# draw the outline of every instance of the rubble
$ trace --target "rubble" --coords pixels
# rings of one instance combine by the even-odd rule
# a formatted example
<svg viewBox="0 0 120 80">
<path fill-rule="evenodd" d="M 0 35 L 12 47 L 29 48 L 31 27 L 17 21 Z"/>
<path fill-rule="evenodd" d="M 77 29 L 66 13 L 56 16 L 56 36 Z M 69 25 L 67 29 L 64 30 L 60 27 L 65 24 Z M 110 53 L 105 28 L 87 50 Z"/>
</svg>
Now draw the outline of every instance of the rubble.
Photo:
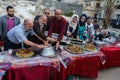
<svg viewBox="0 0 120 80">
<path fill-rule="evenodd" d="M 13 6 L 15 9 L 15 16 L 19 17 L 21 20 L 22 23 L 24 19 L 29 17 L 30 18 L 34 18 L 37 12 L 35 11 L 43 11 L 43 10 L 45 7 L 40 4 L 38 5 L 37 6 L 39 6 L 39 9 L 36 10 L 36 4 L 35 2 L 24 0 L 9 0 L 5 1 L 0 1 L 0 14 L 1 16 L 6 14 L 6 7 L 9 5 Z"/>
</svg>

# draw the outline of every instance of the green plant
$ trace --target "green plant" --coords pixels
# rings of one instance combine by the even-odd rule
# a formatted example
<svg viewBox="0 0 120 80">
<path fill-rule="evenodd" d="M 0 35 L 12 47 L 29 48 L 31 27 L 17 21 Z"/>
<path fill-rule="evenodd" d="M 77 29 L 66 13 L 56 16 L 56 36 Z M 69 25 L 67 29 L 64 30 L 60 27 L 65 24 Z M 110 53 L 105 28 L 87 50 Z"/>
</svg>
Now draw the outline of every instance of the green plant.
<svg viewBox="0 0 120 80">
<path fill-rule="evenodd" d="M 104 14 L 103 22 L 103 26 L 106 30 L 110 24 L 111 20 L 111 17 L 115 8 L 115 4 L 116 0 L 105 0 Z"/>
<path fill-rule="evenodd" d="M 68 17 L 71 17 L 73 15 L 73 11 L 69 11 L 62 14 L 66 16 Z"/>
</svg>

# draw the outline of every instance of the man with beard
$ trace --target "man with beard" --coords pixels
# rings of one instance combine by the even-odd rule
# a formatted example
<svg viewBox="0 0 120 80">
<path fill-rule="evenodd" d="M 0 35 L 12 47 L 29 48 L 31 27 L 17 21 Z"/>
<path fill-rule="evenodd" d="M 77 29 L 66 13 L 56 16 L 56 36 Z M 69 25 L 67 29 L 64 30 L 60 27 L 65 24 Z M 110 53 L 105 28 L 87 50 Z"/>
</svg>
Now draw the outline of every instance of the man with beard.
<svg viewBox="0 0 120 80">
<path fill-rule="evenodd" d="M 45 31 L 48 31 L 50 27 L 50 21 L 52 16 L 50 16 L 50 9 L 49 8 L 45 8 L 43 12 L 44 13 L 42 14 L 47 16 L 47 23 L 44 28 L 45 28 Z"/>
<path fill-rule="evenodd" d="M 8 31 L 14 27 L 15 26 L 19 24 L 20 24 L 20 19 L 18 17 L 14 16 L 14 8 L 11 6 L 7 6 L 6 11 L 7 11 L 7 15 L 1 16 L 0 19 L 0 36 L 2 40 L 4 39 Z"/>
<path fill-rule="evenodd" d="M 16 26 L 9 31 L 8 32 L 5 38 L 4 43 L 4 50 L 13 49 L 26 48 L 24 45 L 27 45 L 33 47 L 42 49 L 41 48 L 47 47 L 46 43 L 45 45 L 40 45 L 36 43 L 32 42 L 27 39 L 27 37 L 30 33 L 30 35 L 35 35 L 38 39 L 42 40 L 41 39 L 33 30 L 34 24 L 32 19 L 28 18 L 29 19 L 25 19 L 23 23 L 24 24 L 20 24 Z"/>
</svg>

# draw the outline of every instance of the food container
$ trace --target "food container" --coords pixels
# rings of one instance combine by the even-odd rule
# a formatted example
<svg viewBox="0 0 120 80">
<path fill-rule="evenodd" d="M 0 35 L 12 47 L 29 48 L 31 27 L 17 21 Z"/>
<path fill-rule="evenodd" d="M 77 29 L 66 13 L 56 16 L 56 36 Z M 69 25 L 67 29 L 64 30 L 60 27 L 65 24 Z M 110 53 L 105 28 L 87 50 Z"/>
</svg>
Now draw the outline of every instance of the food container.
<svg viewBox="0 0 120 80">
<path fill-rule="evenodd" d="M 60 44 L 61 45 L 65 45 L 70 44 L 70 38 L 65 36 L 63 36 L 63 38 Z"/>
<path fill-rule="evenodd" d="M 42 56 L 49 57 L 54 57 L 54 56 L 56 52 L 54 47 L 53 46 L 49 46 L 47 47 L 42 49 L 41 54 Z"/>
<path fill-rule="evenodd" d="M 107 44 L 107 43 L 102 41 L 96 40 L 98 41 L 94 41 L 96 46 L 99 47 L 101 47 Z"/>
<path fill-rule="evenodd" d="M 112 44 L 112 45 L 116 43 L 118 41 L 113 37 L 109 37 L 111 38 L 107 38 L 103 39 L 103 41 L 109 43 L 107 44 Z"/>
</svg>

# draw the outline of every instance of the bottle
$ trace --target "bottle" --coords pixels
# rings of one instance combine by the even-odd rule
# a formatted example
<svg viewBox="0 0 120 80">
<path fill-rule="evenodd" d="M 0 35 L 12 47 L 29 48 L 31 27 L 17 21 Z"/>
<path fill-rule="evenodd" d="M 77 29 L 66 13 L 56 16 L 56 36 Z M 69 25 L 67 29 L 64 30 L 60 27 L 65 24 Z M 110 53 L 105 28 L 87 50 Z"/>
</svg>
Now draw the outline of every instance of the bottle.
<svg viewBox="0 0 120 80">
<path fill-rule="evenodd" d="M 8 49 L 8 53 L 11 54 L 12 54 L 12 49 Z"/>
</svg>

